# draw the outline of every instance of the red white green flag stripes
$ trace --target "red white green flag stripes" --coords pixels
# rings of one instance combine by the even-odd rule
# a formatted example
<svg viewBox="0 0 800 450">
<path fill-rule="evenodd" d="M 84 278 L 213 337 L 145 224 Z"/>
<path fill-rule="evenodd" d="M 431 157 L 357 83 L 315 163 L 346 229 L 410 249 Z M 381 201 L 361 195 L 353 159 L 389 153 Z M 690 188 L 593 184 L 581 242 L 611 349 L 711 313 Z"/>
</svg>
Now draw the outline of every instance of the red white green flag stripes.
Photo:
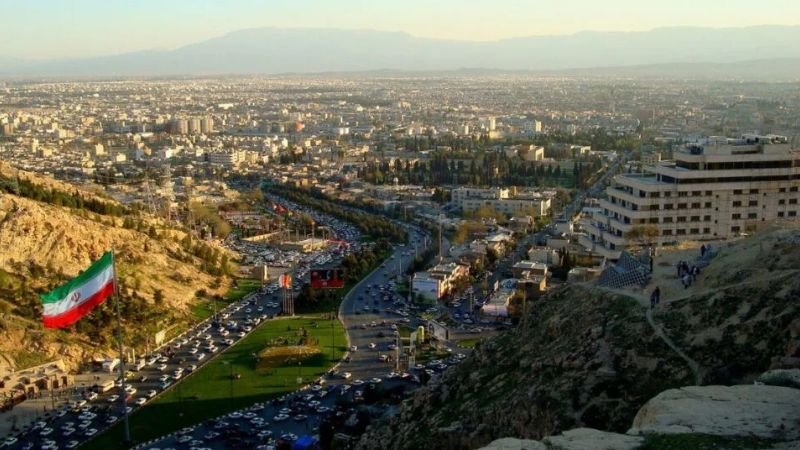
<svg viewBox="0 0 800 450">
<path fill-rule="evenodd" d="M 112 252 L 106 252 L 100 259 L 96 261 L 85 271 L 81 273 L 74 279 L 46 294 L 40 295 L 43 305 L 43 323 L 46 328 L 61 328 L 66 327 L 74 323 L 90 312 L 94 307 L 102 303 L 114 293 L 115 276 L 114 271 L 113 256 Z"/>
</svg>

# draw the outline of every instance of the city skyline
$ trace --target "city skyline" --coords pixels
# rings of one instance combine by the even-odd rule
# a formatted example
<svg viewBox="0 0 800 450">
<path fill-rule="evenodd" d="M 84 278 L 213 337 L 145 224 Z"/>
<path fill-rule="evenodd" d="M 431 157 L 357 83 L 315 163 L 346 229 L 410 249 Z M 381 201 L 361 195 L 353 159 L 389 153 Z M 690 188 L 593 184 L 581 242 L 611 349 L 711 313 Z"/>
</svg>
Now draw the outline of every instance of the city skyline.
<svg viewBox="0 0 800 450">
<path fill-rule="evenodd" d="M 581 0 L 543 4 L 504 0 L 492 2 L 477 0 L 467 5 L 451 0 L 424 5 L 425 15 L 416 14 L 420 1 L 375 3 L 358 0 L 338 1 L 268 1 L 240 0 L 236 2 L 203 1 L 199 2 L 176 1 L 163 4 L 148 0 L 134 4 L 108 3 L 93 0 L 65 3 L 41 1 L 5 3 L 3 27 L 8 34 L 17 37 L 0 42 L 0 56 L 8 58 L 47 59 L 90 57 L 153 49 L 173 49 L 243 29 L 263 27 L 288 28 L 330 28 L 404 32 L 415 37 L 467 41 L 494 41 L 519 37 L 575 34 L 584 31 L 642 31 L 667 27 L 697 27 L 722 28 L 767 25 L 797 25 L 796 17 L 800 17 L 800 4 L 782 0 L 770 1 L 768 7 L 752 10 L 744 0 L 730 1 L 722 12 L 714 1 L 650 2 L 644 4 L 630 0 L 598 3 Z"/>
</svg>

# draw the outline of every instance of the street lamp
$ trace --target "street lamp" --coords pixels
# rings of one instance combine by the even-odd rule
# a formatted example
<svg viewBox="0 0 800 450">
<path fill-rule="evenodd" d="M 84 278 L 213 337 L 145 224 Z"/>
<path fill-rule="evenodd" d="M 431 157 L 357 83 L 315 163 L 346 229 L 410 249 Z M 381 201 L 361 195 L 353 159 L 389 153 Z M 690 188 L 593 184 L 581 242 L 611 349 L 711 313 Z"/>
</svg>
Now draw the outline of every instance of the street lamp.
<svg viewBox="0 0 800 450">
<path fill-rule="evenodd" d="M 233 408 L 233 382 L 234 378 L 233 373 L 233 362 L 229 360 L 222 363 L 228 365 L 230 370 L 229 377 L 229 405 L 232 410 Z"/>
</svg>

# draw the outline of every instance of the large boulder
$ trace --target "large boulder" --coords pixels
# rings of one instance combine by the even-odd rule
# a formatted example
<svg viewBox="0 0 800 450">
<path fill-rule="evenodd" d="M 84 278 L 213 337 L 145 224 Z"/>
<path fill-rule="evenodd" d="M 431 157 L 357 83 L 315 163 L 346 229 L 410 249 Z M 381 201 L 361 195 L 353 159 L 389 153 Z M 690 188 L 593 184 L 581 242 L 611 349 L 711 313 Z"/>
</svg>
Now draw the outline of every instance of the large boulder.
<svg viewBox="0 0 800 450">
<path fill-rule="evenodd" d="M 666 434 L 689 433 L 700 433 L 728 437 L 751 436 L 785 441 L 800 438 L 800 390 L 778 386 L 754 385 L 738 385 L 734 386 L 694 386 L 664 391 L 647 402 L 638 412 L 628 433 L 633 435 L 653 433 Z"/>
<path fill-rule="evenodd" d="M 494 441 L 478 450 L 547 450 L 547 447 L 539 441 L 511 438 L 503 438 Z"/>
<path fill-rule="evenodd" d="M 589 428 L 578 428 L 563 432 L 561 435 L 547 437 L 543 440 L 552 450 L 632 450 L 640 448 L 644 443 L 644 439 L 641 437 L 608 432 Z"/>
<path fill-rule="evenodd" d="M 791 387 L 793 388 L 800 389 L 800 369 L 773 369 L 762 374 L 757 380 L 759 382 L 767 385 Z"/>
</svg>

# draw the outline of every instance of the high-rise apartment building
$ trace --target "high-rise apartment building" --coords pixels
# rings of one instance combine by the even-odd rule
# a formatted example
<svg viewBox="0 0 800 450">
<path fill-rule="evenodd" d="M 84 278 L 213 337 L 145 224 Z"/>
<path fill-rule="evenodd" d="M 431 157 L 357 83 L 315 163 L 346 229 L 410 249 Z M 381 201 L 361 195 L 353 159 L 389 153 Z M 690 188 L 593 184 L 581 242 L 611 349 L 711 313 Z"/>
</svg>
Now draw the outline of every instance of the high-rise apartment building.
<svg viewBox="0 0 800 450">
<path fill-rule="evenodd" d="M 201 119 L 199 118 L 192 118 L 188 120 L 188 130 L 189 134 L 199 134 L 202 132 L 201 127 Z"/>
<path fill-rule="evenodd" d="M 643 231 L 656 236 L 653 243 L 689 240 L 708 240 L 729 238 L 744 232 L 755 230 L 773 221 L 783 219 L 797 219 L 800 214 L 800 150 L 792 149 L 786 137 L 774 135 L 744 135 L 738 139 L 714 137 L 686 145 L 673 153 L 674 161 L 661 161 L 656 165 L 646 168 L 646 173 L 617 175 L 606 191 L 608 197 L 600 201 L 599 210 L 581 222 L 589 237 L 581 240 L 584 246 L 616 251 L 635 244 L 642 244 L 642 238 L 632 239 Z"/>
<path fill-rule="evenodd" d="M 200 125 L 201 133 L 205 134 L 214 132 L 214 121 L 212 117 L 210 116 L 205 116 L 201 121 Z"/>
</svg>

